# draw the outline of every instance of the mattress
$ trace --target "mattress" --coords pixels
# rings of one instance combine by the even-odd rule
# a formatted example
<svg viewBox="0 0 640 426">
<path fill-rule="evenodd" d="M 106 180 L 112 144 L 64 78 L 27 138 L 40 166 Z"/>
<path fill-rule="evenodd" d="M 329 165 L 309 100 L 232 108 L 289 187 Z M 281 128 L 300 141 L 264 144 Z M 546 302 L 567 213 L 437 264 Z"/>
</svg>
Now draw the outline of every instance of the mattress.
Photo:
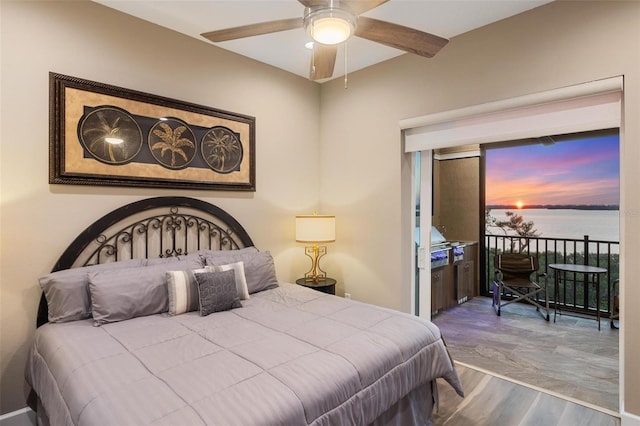
<svg viewBox="0 0 640 426">
<path fill-rule="evenodd" d="M 436 386 L 435 379 L 442 378 L 462 396 L 462 386 L 438 328 L 430 322 L 404 313 L 337 297 L 292 284 L 282 284 L 276 288 L 252 294 L 239 308 L 204 316 L 194 312 L 173 316 L 158 314 L 97 326 L 91 319 L 44 325 L 37 330 L 26 371 L 27 381 L 37 394 L 53 425 L 254 425 L 262 424 L 303 425 L 370 424 L 416 389 Z M 422 401 L 430 414 L 433 400 Z"/>
</svg>

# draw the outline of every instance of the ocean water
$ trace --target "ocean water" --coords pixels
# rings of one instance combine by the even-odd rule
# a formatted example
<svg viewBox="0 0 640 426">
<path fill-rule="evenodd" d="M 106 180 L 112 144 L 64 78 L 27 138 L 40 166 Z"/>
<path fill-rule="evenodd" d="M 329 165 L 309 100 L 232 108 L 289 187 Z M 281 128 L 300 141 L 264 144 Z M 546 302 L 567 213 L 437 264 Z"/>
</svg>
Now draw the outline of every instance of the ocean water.
<svg viewBox="0 0 640 426">
<path fill-rule="evenodd" d="M 619 242 L 619 210 L 585 210 L 563 209 L 515 209 L 511 210 L 491 209 L 491 215 L 498 220 L 507 220 L 505 212 L 511 211 L 521 215 L 525 221 L 533 221 L 539 236 L 549 238 L 559 238 L 582 239 L 587 234 L 591 240 Z M 502 231 L 496 228 L 490 228 L 492 234 L 500 235 Z"/>
</svg>

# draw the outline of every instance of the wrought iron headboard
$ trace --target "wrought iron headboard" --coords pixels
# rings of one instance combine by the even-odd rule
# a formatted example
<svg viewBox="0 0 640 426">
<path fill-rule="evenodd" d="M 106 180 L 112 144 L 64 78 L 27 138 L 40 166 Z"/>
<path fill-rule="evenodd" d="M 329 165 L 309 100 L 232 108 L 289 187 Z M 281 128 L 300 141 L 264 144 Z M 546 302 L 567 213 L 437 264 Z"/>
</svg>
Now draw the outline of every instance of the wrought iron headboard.
<svg viewBox="0 0 640 426">
<path fill-rule="evenodd" d="M 232 250 L 254 245 L 251 238 L 239 222 L 221 208 L 201 200 L 185 197 L 157 197 L 137 201 L 114 210 L 96 221 L 79 234 L 62 254 L 54 266 L 52 272 L 65 269 L 128 259 L 166 257 L 186 255 L 200 249 L 221 250 Z M 43 293 L 40 302 L 37 321 L 38 327 L 48 321 L 48 307 Z"/>
</svg>

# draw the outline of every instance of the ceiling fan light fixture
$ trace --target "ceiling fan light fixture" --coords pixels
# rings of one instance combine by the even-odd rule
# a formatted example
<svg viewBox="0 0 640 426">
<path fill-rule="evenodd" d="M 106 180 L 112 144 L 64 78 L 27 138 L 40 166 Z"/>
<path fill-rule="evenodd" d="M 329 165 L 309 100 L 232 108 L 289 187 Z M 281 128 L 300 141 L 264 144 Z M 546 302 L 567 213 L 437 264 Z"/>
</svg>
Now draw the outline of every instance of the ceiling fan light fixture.
<svg viewBox="0 0 640 426">
<path fill-rule="evenodd" d="M 345 41 L 352 35 L 355 30 L 356 24 L 356 17 L 347 11 L 341 9 L 331 8 L 309 9 L 304 18 L 304 27 L 313 40 L 319 43 L 329 45 L 339 44 Z"/>
</svg>

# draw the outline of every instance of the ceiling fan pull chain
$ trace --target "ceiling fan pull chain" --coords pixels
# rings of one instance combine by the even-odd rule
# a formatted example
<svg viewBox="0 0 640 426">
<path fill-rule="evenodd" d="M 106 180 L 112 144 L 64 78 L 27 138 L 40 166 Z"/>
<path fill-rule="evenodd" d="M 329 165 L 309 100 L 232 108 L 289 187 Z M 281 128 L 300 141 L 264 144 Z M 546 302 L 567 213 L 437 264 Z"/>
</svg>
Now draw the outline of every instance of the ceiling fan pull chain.
<svg viewBox="0 0 640 426">
<path fill-rule="evenodd" d="M 348 42 L 345 42 L 344 45 L 344 51 L 345 55 L 344 62 L 345 66 L 344 81 L 344 88 L 347 89 L 348 87 L 348 66 L 347 61 L 348 57 L 347 50 L 348 52 L 347 46 L 348 48 Z"/>
<path fill-rule="evenodd" d="M 311 74 L 314 79 L 316 75 L 315 58 L 315 54 L 316 44 L 314 43 L 312 43 L 312 54 L 311 73 Z"/>
</svg>

